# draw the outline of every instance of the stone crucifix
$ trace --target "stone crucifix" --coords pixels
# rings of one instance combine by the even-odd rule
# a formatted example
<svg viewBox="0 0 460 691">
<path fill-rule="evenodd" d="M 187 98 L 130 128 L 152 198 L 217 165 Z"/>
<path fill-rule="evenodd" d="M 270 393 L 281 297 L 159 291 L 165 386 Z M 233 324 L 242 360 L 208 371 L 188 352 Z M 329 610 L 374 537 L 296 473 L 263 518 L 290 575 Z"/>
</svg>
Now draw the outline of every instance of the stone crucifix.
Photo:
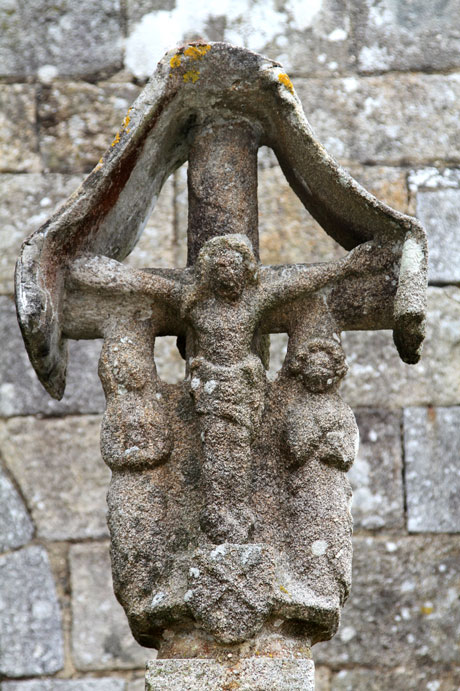
<svg viewBox="0 0 460 691">
<path fill-rule="evenodd" d="M 313 689 L 310 645 L 334 635 L 350 585 L 351 559 L 350 488 L 345 474 L 355 458 L 358 436 L 354 416 L 337 392 L 347 368 L 340 340 L 341 330 L 392 329 L 400 357 L 409 364 L 417 362 L 424 333 L 426 250 L 425 233 L 416 220 L 398 213 L 373 198 L 333 161 L 313 136 L 291 83 L 279 64 L 243 49 L 220 43 L 193 43 L 167 54 L 127 115 L 111 146 L 81 187 L 50 220 L 24 243 L 16 274 L 18 316 L 29 355 L 41 381 L 51 395 L 61 398 L 65 384 L 67 338 L 104 338 L 99 370 L 107 401 L 101 436 L 102 456 L 113 472 L 108 497 L 114 589 L 139 644 L 159 648 L 159 660 L 150 664 L 149 689 Z M 292 188 L 324 229 L 350 252 L 342 259 L 329 263 L 263 267 L 258 259 L 257 200 L 257 150 L 262 144 L 272 147 Z M 188 262 L 184 269 L 131 269 L 121 263 L 136 243 L 165 179 L 188 158 L 189 201 Z M 159 379 L 155 366 L 155 338 L 174 334 L 187 367 L 184 382 L 172 386 Z M 275 382 L 267 381 L 269 333 L 286 332 L 289 337 L 287 357 Z"/>
</svg>

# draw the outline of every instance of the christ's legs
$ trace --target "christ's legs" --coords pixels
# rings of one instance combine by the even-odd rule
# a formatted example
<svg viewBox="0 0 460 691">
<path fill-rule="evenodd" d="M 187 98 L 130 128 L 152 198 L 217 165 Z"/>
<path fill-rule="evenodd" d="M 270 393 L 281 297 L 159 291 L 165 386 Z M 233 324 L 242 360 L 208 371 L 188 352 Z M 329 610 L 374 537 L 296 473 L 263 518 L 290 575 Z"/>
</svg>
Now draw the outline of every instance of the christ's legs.
<svg viewBox="0 0 460 691">
<path fill-rule="evenodd" d="M 249 508 L 251 485 L 251 447 L 262 413 L 265 389 L 265 376 L 263 366 L 258 357 L 250 355 L 240 363 L 228 366 L 218 366 L 198 357 L 191 364 L 191 391 L 199 418 L 203 454 L 202 467 L 202 485 L 205 505 L 201 515 L 201 528 L 214 543 L 230 542 L 239 543 L 247 541 L 252 531 L 253 517 Z"/>
<path fill-rule="evenodd" d="M 200 516 L 200 524 L 202 529 L 216 545 L 224 542 L 243 543 L 247 541 L 253 529 L 253 515 L 248 507 L 250 502 L 251 466 L 251 447 L 249 431 L 245 427 L 239 426 L 230 421 L 209 415 L 204 415 L 199 417 L 203 448 L 202 482 L 205 504 Z"/>
</svg>

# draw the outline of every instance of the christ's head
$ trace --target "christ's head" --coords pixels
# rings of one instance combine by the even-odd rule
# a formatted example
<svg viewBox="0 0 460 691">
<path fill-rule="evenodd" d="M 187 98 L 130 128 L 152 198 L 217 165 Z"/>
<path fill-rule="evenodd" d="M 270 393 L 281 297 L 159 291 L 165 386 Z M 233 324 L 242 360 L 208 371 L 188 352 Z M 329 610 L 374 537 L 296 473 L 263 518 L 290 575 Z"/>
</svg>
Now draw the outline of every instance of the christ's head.
<svg viewBox="0 0 460 691">
<path fill-rule="evenodd" d="M 258 265 L 249 240 L 244 235 L 235 234 L 231 235 L 219 236 L 207 241 L 200 251 L 196 265 L 196 272 L 199 283 L 205 284 L 219 297 L 232 301 L 238 300 L 247 286 L 258 282 Z"/>
</svg>

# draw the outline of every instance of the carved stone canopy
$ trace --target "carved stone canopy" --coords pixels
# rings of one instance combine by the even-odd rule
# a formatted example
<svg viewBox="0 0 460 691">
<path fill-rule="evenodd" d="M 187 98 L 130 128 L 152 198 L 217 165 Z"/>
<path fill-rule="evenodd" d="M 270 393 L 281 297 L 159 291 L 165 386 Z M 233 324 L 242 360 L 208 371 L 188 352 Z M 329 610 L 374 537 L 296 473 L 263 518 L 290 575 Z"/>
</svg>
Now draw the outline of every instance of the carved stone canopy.
<svg viewBox="0 0 460 691">
<path fill-rule="evenodd" d="M 277 62 L 223 43 L 193 43 L 168 53 L 126 116 L 111 145 L 84 183 L 53 217 L 24 243 L 16 271 L 16 296 L 19 321 L 32 364 L 47 391 L 59 399 L 65 390 L 66 339 L 104 338 L 99 370 L 107 401 L 101 436 L 102 456 L 113 472 L 108 498 L 114 588 L 140 644 L 160 647 L 160 657 L 214 657 L 238 649 L 241 659 L 261 655 L 306 659 L 306 647 L 335 634 L 351 579 L 351 491 L 345 475 L 356 455 L 358 434 L 353 414 L 337 393 L 347 368 L 339 337 L 342 330 L 391 329 L 401 358 L 410 364 L 418 361 L 424 330 L 427 254 L 425 233 L 417 220 L 392 210 L 369 194 L 327 154 L 312 132 L 290 80 Z M 323 229 L 350 252 L 335 263 L 262 266 L 258 258 L 257 201 L 257 150 L 262 144 L 272 147 L 293 190 Z M 189 196 L 188 261 L 184 269 L 131 269 L 120 263 L 135 246 L 166 178 L 187 159 Z M 174 334 L 186 363 L 186 380 L 174 386 L 161 381 L 155 369 L 155 337 Z M 267 337 L 276 331 L 289 334 L 288 354 L 275 383 L 267 382 Z"/>
<path fill-rule="evenodd" d="M 19 321 L 31 361 L 42 384 L 54 398 L 63 397 L 67 358 L 66 339 L 102 336 L 103 324 L 76 324 L 70 277 L 73 261 L 83 254 L 100 255 L 122 261 L 134 248 L 166 179 L 180 164 L 196 155 L 199 165 L 190 189 L 189 265 L 193 262 L 204 240 L 217 234 L 247 232 L 257 253 L 257 225 L 255 152 L 260 145 L 271 146 L 292 188 L 325 231 L 347 250 L 371 240 L 382 275 L 367 282 L 366 291 L 349 281 L 333 303 L 343 329 L 392 329 L 400 355 L 405 362 L 417 363 L 423 334 L 427 255 L 425 233 L 417 220 L 397 212 L 375 199 L 335 162 L 315 138 L 290 81 L 279 64 L 244 49 L 220 43 L 189 46 L 167 53 L 138 99 L 131 106 L 116 137 L 90 175 L 62 207 L 24 244 L 17 267 L 16 288 Z M 228 158 L 240 168 L 229 180 L 224 167 Z M 231 126 L 240 130 L 237 143 L 225 142 Z M 216 190 L 216 168 L 220 185 Z M 206 187 L 213 178 L 212 189 Z"/>
</svg>

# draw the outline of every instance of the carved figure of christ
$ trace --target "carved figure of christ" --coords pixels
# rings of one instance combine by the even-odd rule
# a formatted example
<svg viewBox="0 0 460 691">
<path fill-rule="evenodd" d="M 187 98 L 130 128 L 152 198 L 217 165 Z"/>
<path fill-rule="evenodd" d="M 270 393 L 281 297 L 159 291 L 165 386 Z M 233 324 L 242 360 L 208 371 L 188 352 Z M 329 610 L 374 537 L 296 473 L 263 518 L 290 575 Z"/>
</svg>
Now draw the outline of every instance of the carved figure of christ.
<svg viewBox="0 0 460 691">
<path fill-rule="evenodd" d="M 202 444 L 202 484 L 204 495 L 204 508 L 201 515 L 201 527 L 213 542 L 245 542 L 251 535 L 253 517 L 249 506 L 251 459 L 251 447 L 263 410 L 266 379 L 263 365 L 254 345 L 255 336 L 263 329 L 264 317 L 284 304 L 317 291 L 326 285 L 362 271 L 362 255 L 372 252 L 371 242 L 358 246 L 345 257 L 335 262 L 312 265 L 301 264 L 279 268 L 259 266 L 248 239 L 242 235 L 226 235 L 211 238 L 201 247 L 190 282 L 190 269 L 185 269 L 174 279 L 161 275 L 134 270 L 102 257 L 77 260 L 71 272 L 71 281 L 83 288 L 110 293 L 132 293 L 153 303 L 176 321 L 184 322 L 187 336 L 187 361 L 191 393 L 199 420 Z M 189 280 L 181 280 L 187 273 Z"/>
</svg>

